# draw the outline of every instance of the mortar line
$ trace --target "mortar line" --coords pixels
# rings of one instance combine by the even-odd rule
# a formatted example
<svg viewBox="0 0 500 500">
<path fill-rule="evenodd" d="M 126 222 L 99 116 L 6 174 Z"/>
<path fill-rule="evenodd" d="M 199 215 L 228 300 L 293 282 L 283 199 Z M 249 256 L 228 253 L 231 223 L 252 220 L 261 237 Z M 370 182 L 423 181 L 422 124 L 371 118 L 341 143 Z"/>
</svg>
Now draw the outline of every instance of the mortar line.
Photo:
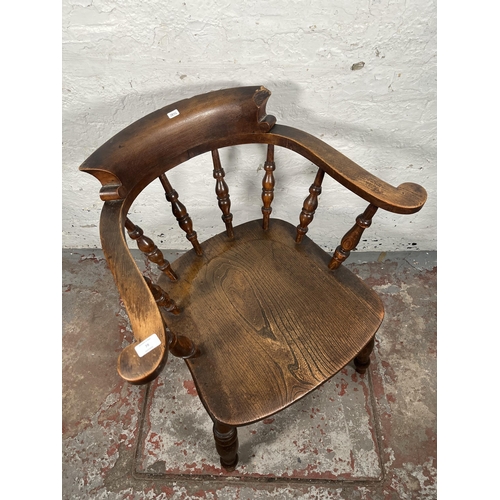
<svg viewBox="0 0 500 500">
<path fill-rule="evenodd" d="M 167 484 L 180 481 L 189 482 L 202 482 L 219 483 L 223 485 L 254 484 L 267 484 L 271 483 L 276 484 L 307 484 L 322 485 L 329 487 L 335 484 L 347 486 L 361 486 L 382 484 L 383 480 L 379 478 L 371 478 L 351 480 L 347 479 L 307 478 L 288 477 L 271 476 L 267 477 L 231 476 L 217 476 L 206 474 L 155 474 L 151 473 L 135 472 L 132 477 L 139 480 L 155 481 Z"/>
<path fill-rule="evenodd" d="M 134 456 L 132 469 L 132 473 L 133 477 L 137 470 L 137 463 L 139 459 L 141 445 L 143 441 L 144 427 L 144 422 L 146 418 L 147 405 L 149 399 L 151 384 L 153 382 L 149 382 L 146 387 L 140 418 L 138 420 L 138 425 L 139 427 L 137 435 L 137 441 Z"/>
</svg>

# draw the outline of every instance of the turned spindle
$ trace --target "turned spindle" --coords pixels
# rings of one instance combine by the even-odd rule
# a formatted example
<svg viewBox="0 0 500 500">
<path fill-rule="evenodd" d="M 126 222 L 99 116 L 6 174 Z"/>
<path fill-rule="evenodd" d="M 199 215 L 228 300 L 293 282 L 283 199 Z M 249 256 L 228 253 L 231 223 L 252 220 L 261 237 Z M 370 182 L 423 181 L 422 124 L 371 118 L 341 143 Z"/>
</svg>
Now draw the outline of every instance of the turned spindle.
<svg viewBox="0 0 500 500">
<path fill-rule="evenodd" d="M 149 237 L 145 236 L 142 229 L 138 226 L 134 224 L 127 217 L 125 224 L 128 234 L 131 239 L 135 240 L 138 247 L 146 256 L 151 262 L 155 263 L 160 270 L 169 277 L 170 281 L 177 281 L 178 277 L 173 270 L 168 260 L 165 259 L 161 251 Z"/>
<path fill-rule="evenodd" d="M 155 284 L 147 277 L 143 276 L 158 306 L 165 308 L 169 312 L 176 315 L 180 314 L 180 310 L 175 303 L 169 296 L 159 285 Z"/>
<path fill-rule="evenodd" d="M 213 175 L 216 180 L 215 191 L 217 196 L 219 208 L 220 208 L 223 214 L 222 219 L 226 226 L 226 233 L 229 238 L 233 238 L 234 235 L 232 223 L 233 216 L 230 212 L 230 208 L 231 204 L 229 194 L 228 186 L 224 179 L 225 173 L 221 165 L 219 154 L 217 149 L 212 151 L 212 155 L 214 167 Z"/>
<path fill-rule="evenodd" d="M 189 359 L 198 356 L 199 352 L 194 343 L 188 338 L 184 336 L 178 336 L 173 332 L 166 326 L 166 330 L 168 339 L 168 344 L 169 350 L 174 356 L 179 357 L 185 359 Z"/>
<path fill-rule="evenodd" d="M 331 260 L 328 266 L 331 270 L 335 270 L 346 260 L 350 253 L 358 244 L 363 233 L 366 228 L 370 227 L 372 218 L 375 214 L 378 208 L 372 204 L 370 204 L 365 211 L 356 218 L 356 223 L 345 235 L 341 240 L 341 244 L 337 247 Z"/>
<path fill-rule="evenodd" d="M 299 219 L 299 224 L 297 227 L 296 243 L 300 243 L 307 232 L 309 224 L 311 223 L 318 205 L 318 196 L 320 195 L 322 190 L 321 186 L 325 173 L 322 169 L 319 168 L 313 183 L 309 189 L 309 194 L 304 201 L 302 210 Z"/>
<path fill-rule="evenodd" d="M 275 168 L 274 155 L 274 145 L 268 145 L 266 161 L 264 165 L 265 172 L 262 183 L 262 197 L 263 205 L 262 209 L 263 219 L 263 229 L 266 230 L 269 228 L 269 222 L 272 209 L 271 204 L 274 197 L 274 188 L 275 184 L 274 173 Z"/>
<path fill-rule="evenodd" d="M 165 328 L 167 333 L 169 351 L 176 357 L 180 357 L 185 359 L 192 358 L 198 355 L 198 350 L 193 342 L 188 338 L 184 336 L 176 336 L 165 324 Z M 180 310 L 175 303 L 159 285 L 155 284 L 147 277 L 143 276 L 159 308 L 163 307 L 169 312 L 176 315 L 180 314 Z"/>
<path fill-rule="evenodd" d="M 201 256 L 203 252 L 197 238 L 197 234 L 193 229 L 192 221 L 187 212 L 186 208 L 178 199 L 178 193 L 173 188 L 164 173 L 159 178 L 164 188 L 166 198 L 171 204 L 172 208 L 172 212 L 176 218 L 181 229 L 186 232 L 186 237 L 191 243 L 197 255 Z"/>
<path fill-rule="evenodd" d="M 238 448 L 239 444 L 238 441 L 237 428 L 214 420 L 213 432 L 217 451 L 220 457 L 221 466 L 228 471 L 234 471 L 238 462 Z"/>
</svg>

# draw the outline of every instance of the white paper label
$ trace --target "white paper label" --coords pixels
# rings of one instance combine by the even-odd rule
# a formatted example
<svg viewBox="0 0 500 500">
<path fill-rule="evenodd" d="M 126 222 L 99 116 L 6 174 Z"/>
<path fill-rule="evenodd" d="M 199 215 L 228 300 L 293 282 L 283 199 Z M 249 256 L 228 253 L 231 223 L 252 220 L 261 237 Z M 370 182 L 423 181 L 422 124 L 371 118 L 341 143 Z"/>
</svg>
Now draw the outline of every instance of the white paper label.
<svg viewBox="0 0 500 500">
<path fill-rule="evenodd" d="M 174 110 L 168 113 L 167 112 L 167 116 L 171 119 L 179 115 L 180 114 L 178 110 L 176 109 L 174 109 Z"/>
<path fill-rule="evenodd" d="M 142 357 L 151 351 L 155 348 L 161 345 L 161 342 L 159 338 L 156 333 L 154 333 L 146 339 L 139 343 L 135 348 L 136 351 L 139 357 Z"/>
</svg>

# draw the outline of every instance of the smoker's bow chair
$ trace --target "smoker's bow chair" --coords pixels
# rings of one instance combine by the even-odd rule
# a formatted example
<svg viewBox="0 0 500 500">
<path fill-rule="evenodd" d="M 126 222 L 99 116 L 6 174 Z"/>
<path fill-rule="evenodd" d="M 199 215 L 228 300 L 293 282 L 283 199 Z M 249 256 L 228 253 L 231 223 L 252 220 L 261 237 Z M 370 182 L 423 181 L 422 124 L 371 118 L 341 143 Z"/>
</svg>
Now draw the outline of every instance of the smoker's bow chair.
<svg viewBox="0 0 500 500">
<path fill-rule="evenodd" d="M 385 313 L 378 295 L 342 265 L 379 208 L 400 214 L 411 214 L 420 210 L 426 201 L 426 190 L 412 182 L 393 187 L 371 174 L 322 141 L 296 128 L 275 124 L 276 118 L 265 113 L 270 92 L 264 87 L 243 87 L 216 91 L 180 101 L 156 111 L 133 123 L 102 145 L 79 168 L 101 181 L 100 197 L 104 202 L 99 226 L 103 250 L 128 314 L 135 339 L 118 357 L 118 373 L 131 384 L 147 383 L 159 375 L 169 353 L 185 359 L 203 404 L 214 423 L 213 432 L 222 467 L 233 471 L 238 461 L 237 427 L 259 421 L 291 405 L 332 377 L 353 359 L 356 371 L 363 374 L 369 365 L 375 336 Z M 215 191 L 226 230 L 200 244 L 185 206 L 167 178 L 168 171 L 191 158 L 210 151 L 214 164 Z M 233 227 L 229 194 L 218 152 L 220 148 L 251 143 L 268 144 L 262 188 L 262 218 Z M 150 238 L 126 216 L 137 195 L 156 178 L 162 183 L 173 213 L 194 248 L 170 264 Z M 325 172 L 369 203 L 365 211 L 358 216 L 331 257 L 305 235 L 315 213 Z M 301 155 L 319 167 L 295 226 L 286 221 L 270 218 L 274 193 L 274 146 L 284 147 Z M 142 275 L 129 251 L 124 230 L 162 273 L 157 284 Z"/>
</svg>

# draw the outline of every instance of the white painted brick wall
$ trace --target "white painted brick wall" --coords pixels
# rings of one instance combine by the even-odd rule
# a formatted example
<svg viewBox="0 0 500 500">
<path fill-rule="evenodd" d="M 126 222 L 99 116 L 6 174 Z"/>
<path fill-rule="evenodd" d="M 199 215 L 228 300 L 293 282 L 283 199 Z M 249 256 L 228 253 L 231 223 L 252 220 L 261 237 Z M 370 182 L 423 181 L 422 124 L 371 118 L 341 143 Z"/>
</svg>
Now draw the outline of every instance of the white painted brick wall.
<svg viewBox="0 0 500 500">
<path fill-rule="evenodd" d="M 264 85 L 273 92 L 266 108 L 280 123 L 302 128 L 319 137 L 388 183 L 418 182 L 427 189 L 430 198 L 420 213 L 402 217 L 380 210 L 358 249 L 363 250 L 436 250 L 436 0 L 278 0 L 270 1 L 156 0 L 63 0 L 63 247 L 68 248 L 100 247 L 98 228 L 100 208 L 99 183 L 92 176 L 78 171 L 79 164 L 107 139 L 142 116 L 179 99 L 222 88 L 244 85 Z M 224 230 L 215 197 L 210 156 L 193 159 L 171 173 L 171 181 L 187 207 L 201 240 Z M 259 217 L 265 145 L 222 149 L 221 154 L 236 223 Z M 359 213 L 363 211 L 367 203 L 327 177 L 309 236 L 326 249 L 333 250 Z M 295 223 L 316 170 L 308 161 L 283 149 L 277 149 L 276 190 L 273 215 Z M 171 214 L 159 182 L 146 188 L 131 210 L 131 218 L 163 248 L 187 249 L 190 245 Z M 361 69 L 352 70 L 354 64 L 362 62 Z"/>
</svg>

